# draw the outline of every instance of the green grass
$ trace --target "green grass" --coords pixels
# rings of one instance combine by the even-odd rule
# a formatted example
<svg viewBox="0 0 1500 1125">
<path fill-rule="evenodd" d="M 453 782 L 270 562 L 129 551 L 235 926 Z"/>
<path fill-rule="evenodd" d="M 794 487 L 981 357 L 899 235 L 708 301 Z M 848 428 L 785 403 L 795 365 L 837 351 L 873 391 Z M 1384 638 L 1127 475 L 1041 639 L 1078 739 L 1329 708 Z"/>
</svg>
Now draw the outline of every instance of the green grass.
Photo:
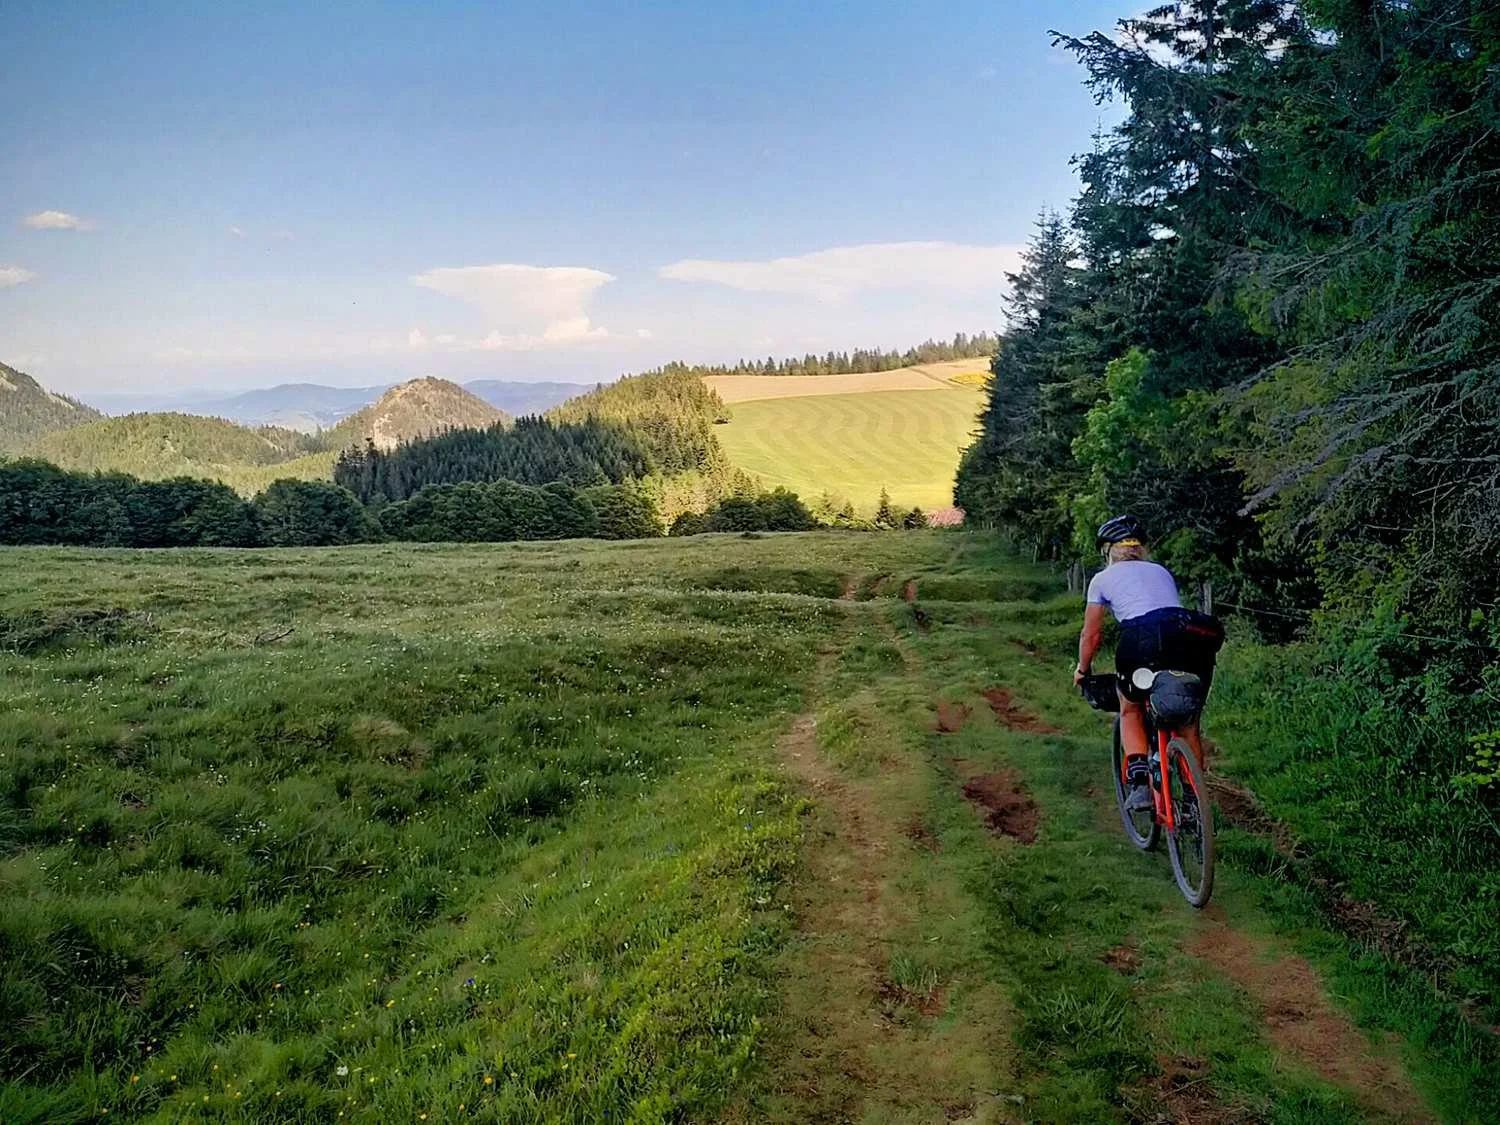
<svg viewBox="0 0 1500 1125">
<path fill-rule="evenodd" d="M 446 549 L 380 547 L 324 552 L 157 552 L 9 551 L 0 584 L 8 651 L 0 655 L 0 967 L 0 1121 L 67 1121 L 99 1116 L 274 1121 L 452 1118 L 459 1105 L 504 1119 L 650 1121 L 716 1104 L 748 1063 L 766 990 L 767 957 L 787 926 L 776 897 L 799 838 L 794 805 L 756 751 L 799 703 L 814 649 L 839 613 L 827 599 L 720 589 L 726 564 L 752 569 L 787 552 L 778 540 L 725 540 L 710 549 L 672 542 Z M 828 570 L 832 584 L 862 536 L 844 536 L 795 553 L 801 571 Z"/>
<path fill-rule="evenodd" d="M 730 423 L 715 430 L 733 464 L 760 477 L 769 487 L 786 486 L 811 502 L 826 491 L 853 501 L 862 513 L 872 512 L 882 488 L 888 489 L 896 505 L 930 510 L 952 506 L 953 481 L 961 449 L 972 435 L 983 401 L 978 389 L 958 387 L 940 391 L 894 391 L 757 400 L 734 404 Z"/>
<path fill-rule="evenodd" d="M 1243 834 L 1228 830 L 1212 919 L 1182 904 L 1164 859 L 1125 846 L 1105 786 L 1105 729 L 1067 683 L 1079 607 L 1054 577 L 964 533 L 819 534 L 620 543 L 165 552 L 10 549 L 0 570 L 0 1085 L 0 1120 L 427 1121 L 871 1121 L 1150 1121 L 1162 1107 L 1153 1086 L 1174 1058 L 1202 1065 L 1194 1088 L 1258 1121 L 1351 1122 L 1378 1118 L 1380 1091 L 1345 1088 L 1278 1044 L 1251 994 L 1189 950 L 1208 924 L 1232 927 L 1279 956 L 1306 956 L 1359 1034 L 1390 1039 L 1427 1102 L 1447 1121 L 1492 1119 L 1500 1051 L 1424 978 L 1329 930 L 1315 903 Z M 964 776 L 1007 767 L 1023 776 L 1043 818 L 1035 847 L 993 838 L 961 793 Z M 978 693 L 998 683 L 1056 730 L 1007 730 Z M 814 784 L 775 746 L 799 713 L 825 779 Z M 1253 662 L 1228 660 L 1225 699 L 1245 700 Z M 935 731 L 937 701 L 972 707 L 958 733 Z M 1123 977 L 1103 959 L 1122 942 L 1139 950 L 1139 972 Z M 914 579 L 922 620 L 896 595 Z"/>
</svg>

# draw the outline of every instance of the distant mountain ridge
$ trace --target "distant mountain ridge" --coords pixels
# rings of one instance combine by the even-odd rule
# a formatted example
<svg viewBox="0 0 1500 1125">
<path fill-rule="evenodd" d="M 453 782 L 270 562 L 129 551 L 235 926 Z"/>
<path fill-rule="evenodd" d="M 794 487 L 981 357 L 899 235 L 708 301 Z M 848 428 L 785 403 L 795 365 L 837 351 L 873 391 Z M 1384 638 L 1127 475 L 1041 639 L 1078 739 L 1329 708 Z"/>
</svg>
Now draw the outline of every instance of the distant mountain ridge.
<svg viewBox="0 0 1500 1125">
<path fill-rule="evenodd" d="M 510 417 L 454 383 L 427 377 L 392 387 L 372 403 L 329 428 L 312 434 L 275 426 L 248 427 L 227 419 L 180 412 L 154 411 L 105 418 L 92 410 L 86 423 L 45 432 L 14 450 L 77 471 L 125 472 L 148 480 L 187 476 L 223 481 L 249 496 L 278 478 L 329 479 L 339 451 L 364 445 L 367 439 L 383 449 L 455 428 L 487 427 Z M 30 380 L 29 399 L 48 394 Z"/>
<path fill-rule="evenodd" d="M 94 402 L 105 414 L 120 415 L 129 413 L 166 411 L 221 417 L 248 426 L 275 425 L 310 433 L 331 428 L 389 392 L 395 384 L 346 388 L 310 383 L 288 383 L 226 396 L 192 392 L 176 394 L 105 394 L 94 396 Z M 595 385 L 557 382 L 517 382 L 502 380 L 477 380 L 462 386 L 469 393 L 512 416 L 538 414 L 593 389 Z"/>
<path fill-rule="evenodd" d="M 30 376 L 4 364 L 0 364 L 0 453 L 16 453 L 49 433 L 92 422 L 102 417 L 98 411 L 75 400 L 49 391 Z"/>
</svg>

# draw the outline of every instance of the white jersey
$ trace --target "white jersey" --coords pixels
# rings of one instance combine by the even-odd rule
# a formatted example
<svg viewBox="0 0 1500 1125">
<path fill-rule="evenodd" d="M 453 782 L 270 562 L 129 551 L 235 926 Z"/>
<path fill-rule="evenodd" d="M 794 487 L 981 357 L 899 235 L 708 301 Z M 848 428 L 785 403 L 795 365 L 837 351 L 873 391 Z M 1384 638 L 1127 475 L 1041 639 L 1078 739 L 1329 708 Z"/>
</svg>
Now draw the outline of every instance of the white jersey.
<svg viewBox="0 0 1500 1125">
<path fill-rule="evenodd" d="M 1181 605 L 1177 586 L 1171 573 L 1159 564 L 1143 560 L 1125 560 L 1111 564 L 1094 576 L 1088 587 L 1087 603 L 1107 606 L 1118 621 L 1125 622 L 1163 608 L 1177 608 Z"/>
</svg>

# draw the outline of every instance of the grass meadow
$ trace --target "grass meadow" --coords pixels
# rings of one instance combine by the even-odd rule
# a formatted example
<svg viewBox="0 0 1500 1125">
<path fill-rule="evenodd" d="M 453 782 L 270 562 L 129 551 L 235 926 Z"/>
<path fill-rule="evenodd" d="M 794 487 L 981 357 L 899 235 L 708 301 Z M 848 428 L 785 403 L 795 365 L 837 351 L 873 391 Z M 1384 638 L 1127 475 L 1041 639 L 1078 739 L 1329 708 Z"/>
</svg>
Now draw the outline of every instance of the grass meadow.
<svg viewBox="0 0 1500 1125">
<path fill-rule="evenodd" d="M 787 486 L 811 503 L 825 491 L 850 500 L 866 516 L 874 510 L 882 487 L 889 490 L 894 505 L 929 510 L 951 507 L 953 483 L 961 449 L 970 440 L 984 399 L 979 388 L 952 385 L 940 390 L 901 390 L 764 399 L 733 404 L 731 422 L 715 431 L 734 465 L 756 475 L 769 487 Z"/>
<path fill-rule="evenodd" d="M 831 538 L 790 566 L 764 567 L 766 543 L 717 550 L 667 543 L 237 552 L 7 551 L 0 585 L 0 877 L 0 1121 L 53 1121 L 119 1117 L 263 1121 L 447 1119 L 477 1111 L 497 1120 L 658 1120 L 716 1102 L 750 1059 L 769 957 L 787 925 L 778 892 L 797 855 L 796 805 L 757 750 L 802 696 L 805 677 L 830 627 L 846 541 Z M 823 597 L 741 591 L 733 558 L 768 582 Z"/>
<path fill-rule="evenodd" d="M 447 1122 L 1007 1122 L 1492 1120 L 1500 1099 L 1500 1049 L 1443 982 L 1340 927 L 1249 831 L 1228 824 L 1214 906 L 1197 914 L 1178 898 L 1165 857 L 1129 849 L 1107 792 L 1107 724 L 1078 701 L 1067 681 L 1080 607 L 1052 573 L 1013 561 L 990 539 L 955 532 L 821 534 L 477 546 L 155 552 L 7 549 L 0 580 L 0 1121 Z M 1235 645 L 1222 673 L 1225 731 L 1248 729 L 1257 664 Z M 973 794 L 1008 790 L 1031 830 L 1007 835 Z M 1247 738 L 1225 756 L 1245 762 L 1258 748 Z"/>
</svg>

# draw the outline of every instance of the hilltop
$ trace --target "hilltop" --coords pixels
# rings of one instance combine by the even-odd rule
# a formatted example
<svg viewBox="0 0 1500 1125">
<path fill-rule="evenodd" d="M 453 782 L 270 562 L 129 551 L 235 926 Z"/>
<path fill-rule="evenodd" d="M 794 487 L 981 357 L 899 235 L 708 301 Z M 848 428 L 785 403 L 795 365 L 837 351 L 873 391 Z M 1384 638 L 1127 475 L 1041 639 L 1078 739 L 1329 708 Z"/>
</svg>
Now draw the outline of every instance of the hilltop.
<svg viewBox="0 0 1500 1125">
<path fill-rule="evenodd" d="M 102 417 L 99 412 L 73 399 L 48 391 L 31 376 L 0 363 L 0 453 L 18 452 L 45 434 L 89 423 Z"/>
<path fill-rule="evenodd" d="M 325 434 L 325 443 L 336 450 L 361 445 L 368 439 L 379 449 L 388 450 L 403 442 L 430 436 L 448 429 L 466 428 L 482 429 L 508 420 L 508 415 L 457 384 L 431 376 L 407 382 L 392 388 L 373 404 L 344 419 Z"/>
<path fill-rule="evenodd" d="M 143 413 L 103 419 L 51 433 L 25 447 L 24 452 L 66 468 L 84 471 L 121 471 L 152 480 L 184 475 L 224 479 L 225 472 L 241 466 L 265 466 L 283 463 L 318 450 L 317 440 L 291 430 L 272 427 L 251 430 L 224 419 L 177 413 Z"/>
</svg>

